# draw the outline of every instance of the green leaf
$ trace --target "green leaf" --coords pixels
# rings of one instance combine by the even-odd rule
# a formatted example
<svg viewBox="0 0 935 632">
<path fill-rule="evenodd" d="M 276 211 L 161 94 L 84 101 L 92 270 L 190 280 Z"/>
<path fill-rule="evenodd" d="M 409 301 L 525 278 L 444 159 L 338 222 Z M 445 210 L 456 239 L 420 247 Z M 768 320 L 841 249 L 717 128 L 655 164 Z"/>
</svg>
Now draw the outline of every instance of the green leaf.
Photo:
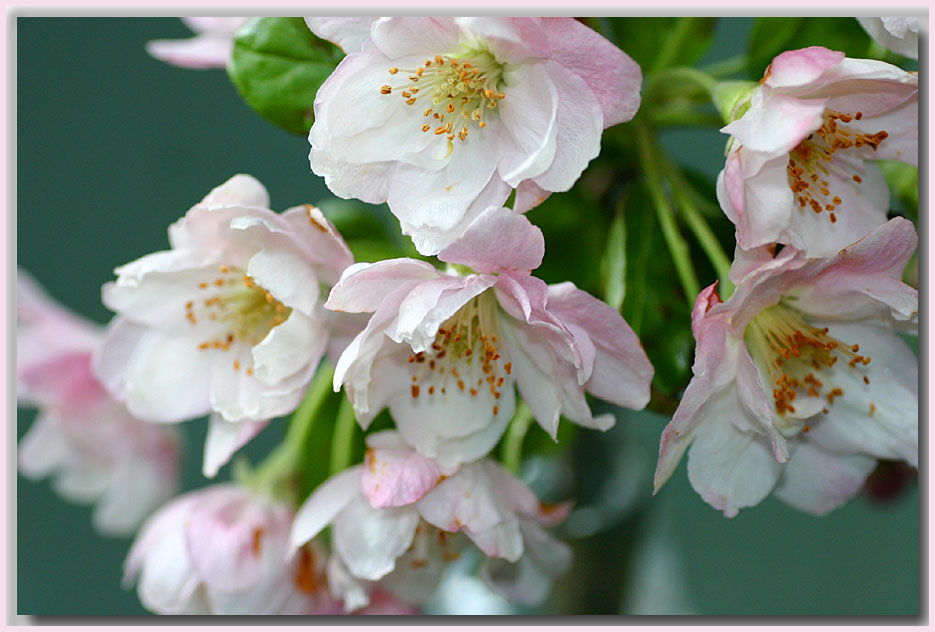
<svg viewBox="0 0 935 632">
<path fill-rule="evenodd" d="M 607 244 L 602 262 L 602 266 L 604 274 L 604 299 L 607 304 L 619 311 L 623 303 L 626 289 L 626 233 L 624 212 L 625 208 L 625 198 L 620 202 L 615 216 L 611 223 L 608 233 Z"/>
<path fill-rule="evenodd" d="M 747 110 L 754 91 L 759 87 L 758 82 L 737 80 L 719 82 L 716 86 L 713 95 L 713 100 L 725 123 L 729 123 L 741 117 Z"/>
<path fill-rule="evenodd" d="M 227 68 L 230 79 L 249 106 L 269 121 L 295 134 L 307 134 L 314 118 L 313 107 L 315 96 L 320 86 L 334 70 L 343 53 L 335 46 L 312 35 L 302 18 L 263 17 L 253 20 L 240 30 L 235 38 L 232 56 Z"/>
</svg>

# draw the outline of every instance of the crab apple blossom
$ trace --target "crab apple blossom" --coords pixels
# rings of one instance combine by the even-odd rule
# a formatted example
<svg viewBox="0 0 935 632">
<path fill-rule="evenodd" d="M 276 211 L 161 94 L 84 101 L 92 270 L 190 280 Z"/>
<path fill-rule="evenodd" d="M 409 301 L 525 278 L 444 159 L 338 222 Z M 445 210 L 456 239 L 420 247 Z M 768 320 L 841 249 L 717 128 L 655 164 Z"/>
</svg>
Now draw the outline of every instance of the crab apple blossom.
<svg viewBox="0 0 935 632">
<path fill-rule="evenodd" d="M 132 416 L 122 404 L 114 400 L 94 377 L 91 368 L 92 353 L 101 343 L 103 330 L 53 302 L 24 271 L 19 271 L 17 282 L 17 399 L 19 404 L 39 407 L 40 412 L 29 432 L 19 441 L 18 468 L 26 477 L 35 478 L 53 475 L 55 489 L 65 498 L 78 502 L 94 502 L 93 523 L 103 533 L 121 536 L 132 532 L 148 514 L 174 494 L 178 485 L 179 438 L 174 429 L 155 427 Z"/>
<path fill-rule="evenodd" d="M 857 17 L 858 21 L 876 43 L 885 48 L 913 59 L 918 59 L 918 17 Z"/>
<path fill-rule="evenodd" d="M 222 68 L 226 67 L 231 55 L 234 37 L 237 31 L 252 18 L 246 17 L 184 17 L 180 19 L 197 34 L 193 38 L 178 40 L 154 40 L 147 43 L 146 50 L 152 57 L 178 67 L 194 69 Z"/>
<path fill-rule="evenodd" d="M 325 557 L 313 542 L 294 551 L 289 551 L 288 534 L 295 512 L 288 506 L 233 483 L 213 486 L 183 495 L 162 508 L 147 521 L 134 542 L 126 560 L 124 583 L 131 585 L 136 580 L 140 600 L 147 609 L 160 614 L 243 614 L 262 615 L 343 614 L 342 604 L 331 598 L 325 578 Z"/>
<path fill-rule="evenodd" d="M 901 282 L 901 275 L 917 244 L 912 222 L 896 217 L 830 258 L 810 258 L 788 246 L 772 258 L 766 248 L 740 254 L 731 271 L 737 292 L 722 303 L 713 284 L 699 295 L 692 314 L 692 325 L 697 344 L 693 377 L 676 412 L 662 434 L 655 483 L 656 491 L 664 484 L 689 446 L 688 475 L 693 487 L 707 502 L 730 518 L 741 508 L 755 505 L 771 492 L 801 511 L 822 515 L 854 496 L 879 459 L 898 459 L 915 466 L 918 459 L 918 360 L 895 330 L 914 331 L 917 322 L 918 292 Z"/>
<path fill-rule="evenodd" d="M 214 411 L 209 439 L 218 441 L 211 470 L 260 428 L 263 421 L 290 412 L 298 405 L 327 345 L 345 336 L 339 315 L 327 313 L 321 307 L 322 286 L 332 285 L 353 258 L 345 243 L 319 210 L 309 205 L 294 207 L 279 215 L 270 210 L 267 190 L 253 177 L 239 174 L 215 189 L 169 229 L 171 250 L 151 254 L 117 269 L 118 280 L 103 286 L 103 302 L 117 313 L 96 362 L 96 371 L 111 391 L 124 400 L 133 414 L 150 421 L 175 422 Z"/>
<path fill-rule="evenodd" d="M 376 19 L 312 18 L 306 20 L 314 34 L 346 45 L 349 53 L 316 94 L 315 121 L 309 133 L 311 167 L 337 196 L 387 204 L 422 254 L 436 254 L 460 235 L 471 220 L 488 207 L 503 205 L 514 187 L 523 191 L 515 210 L 526 211 L 551 192 L 568 190 L 599 151 L 602 129 L 631 119 L 639 107 L 642 76 L 637 63 L 603 37 L 573 18 L 454 18 L 397 17 Z"/>
<path fill-rule="evenodd" d="M 739 246 L 749 249 L 777 242 L 791 245 L 813 257 L 826 256 L 855 241 L 886 221 L 889 199 L 887 186 L 879 167 L 870 160 L 887 159 L 918 165 L 918 76 L 876 60 L 846 58 L 844 54 L 815 46 L 778 55 L 768 68 L 744 115 L 720 130 L 732 136 L 727 161 L 717 180 L 717 195 L 724 212 L 735 225 Z"/>
<path fill-rule="evenodd" d="M 553 575 L 567 567 L 571 555 L 566 546 L 547 535 L 540 525 L 553 525 L 563 520 L 569 507 L 542 505 L 530 489 L 502 467 L 488 459 L 467 464 L 447 478 L 442 476 L 437 465 L 405 444 L 395 430 L 369 434 L 364 464 L 339 473 L 324 482 L 300 508 L 290 536 L 293 546 L 303 545 L 330 523 L 332 530 L 333 559 L 329 564 L 335 584 L 357 599 L 367 598 L 362 588 L 375 582 L 404 601 L 419 603 L 430 597 L 447 562 L 459 557 L 470 541 L 490 558 L 502 558 L 506 564 L 522 564 L 523 572 L 510 572 L 499 566 L 488 574 L 498 579 L 491 584 L 530 598 L 545 598 L 541 576 L 530 576 L 524 569 L 536 560 L 551 559 L 564 562 L 553 570 Z"/>
<path fill-rule="evenodd" d="M 523 216 L 501 207 L 485 210 L 456 241 L 438 255 L 442 261 L 473 268 L 474 273 L 441 272 L 426 262 L 407 259 L 355 264 L 345 271 L 324 305 L 329 309 L 353 313 L 372 312 L 369 323 L 339 357 L 334 378 L 335 391 L 343 384 L 364 429 L 381 409 L 388 406 L 403 439 L 426 457 L 434 458 L 445 475 L 462 464 L 482 457 L 495 445 L 515 411 L 514 384 L 544 429 L 555 437 L 560 414 L 583 426 L 605 430 L 615 423 L 612 414 L 593 417 L 584 395 L 586 390 L 605 400 L 637 410 L 648 402 L 652 368 L 636 336 L 617 311 L 569 283 L 550 286 L 529 274 L 541 262 L 544 251 L 543 233 Z"/>
</svg>

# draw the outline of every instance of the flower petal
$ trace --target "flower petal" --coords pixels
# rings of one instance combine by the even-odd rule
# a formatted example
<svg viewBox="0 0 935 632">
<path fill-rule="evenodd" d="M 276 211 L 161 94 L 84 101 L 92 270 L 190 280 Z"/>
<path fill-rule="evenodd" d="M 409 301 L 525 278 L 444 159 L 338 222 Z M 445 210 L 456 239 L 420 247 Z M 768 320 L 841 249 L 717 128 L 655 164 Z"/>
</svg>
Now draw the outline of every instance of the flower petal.
<svg viewBox="0 0 935 632">
<path fill-rule="evenodd" d="M 545 64 L 524 64 L 504 74 L 504 82 L 509 90 L 507 98 L 502 100 L 499 107 L 502 129 L 504 133 L 504 151 L 497 168 L 501 178 L 513 187 L 518 186 L 520 181 L 540 175 L 548 169 L 556 155 L 556 137 L 558 130 L 556 121 L 559 105 L 559 96 L 550 73 L 550 68 Z M 560 70 L 554 70 L 558 78 L 565 78 Z"/>
<path fill-rule="evenodd" d="M 212 413 L 209 417 L 209 426 L 205 442 L 202 473 L 205 477 L 212 478 L 216 475 L 220 468 L 228 462 L 235 452 L 247 443 L 267 425 L 269 421 L 247 421 L 235 422 L 227 421 L 218 414 Z"/>
<path fill-rule="evenodd" d="M 320 38 L 328 40 L 338 46 L 347 54 L 359 52 L 364 41 L 369 38 L 371 27 L 378 18 L 374 17 L 306 17 L 305 22 L 313 34 Z"/>
<path fill-rule="evenodd" d="M 399 448 L 376 448 L 371 446 L 367 450 L 361 472 L 361 488 L 370 505 L 375 508 L 398 507 L 416 502 L 435 486 L 441 477 L 441 473 L 433 461 L 407 447 Z"/>
<path fill-rule="evenodd" d="M 527 272 L 538 267 L 541 263 L 545 248 L 544 238 L 540 229 L 529 222 L 525 217 L 505 208 L 490 207 L 479 215 L 468 227 L 459 239 L 437 254 L 440 260 L 469 266 L 480 273 L 490 273 L 510 269 L 520 272 Z"/>
<path fill-rule="evenodd" d="M 411 545 L 419 519 L 418 513 L 411 507 L 374 508 L 364 499 L 359 497 L 350 502 L 335 519 L 332 535 L 333 546 L 353 575 L 363 579 L 375 581 L 392 571 L 396 561 Z"/>
<path fill-rule="evenodd" d="M 290 550 L 294 551 L 313 538 L 333 520 L 337 514 L 356 498 L 359 498 L 359 467 L 354 467 L 342 471 L 332 476 L 316 488 L 309 498 L 300 507 L 292 524 L 289 538 Z"/>
<path fill-rule="evenodd" d="M 548 18 L 542 20 L 551 48 L 550 57 L 582 78 L 597 99 L 603 112 L 603 124 L 605 128 L 632 119 L 640 105 L 640 91 L 642 76 L 639 66 L 625 53 L 599 34 L 573 18 L 562 17 Z"/>
<path fill-rule="evenodd" d="M 816 80 L 824 73 L 843 61 L 846 55 L 842 52 L 834 51 L 818 46 L 812 46 L 806 48 L 784 52 L 773 59 L 764 76 L 764 84 L 772 88 L 781 88 L 802 87 Z"/>
<path fill-rule="evenodd" d="M 784 468 L 782 476 L 774 491 L 777 497 L 799 510 L 818 515 L 823 515 L 841 505 L 854 496 L 860 489 L 864 481 L 877 464 L 874 458 L 861 454 L 844 455 L 826 451 L 808 441 L 799 445 Z"/>
</svg>

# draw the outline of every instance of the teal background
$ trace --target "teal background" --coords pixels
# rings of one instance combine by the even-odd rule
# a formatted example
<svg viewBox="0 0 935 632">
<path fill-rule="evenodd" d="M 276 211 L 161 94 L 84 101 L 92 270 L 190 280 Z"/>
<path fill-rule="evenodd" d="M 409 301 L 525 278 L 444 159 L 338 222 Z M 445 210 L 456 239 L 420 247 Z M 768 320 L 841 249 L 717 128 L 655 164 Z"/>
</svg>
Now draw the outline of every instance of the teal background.
<svg viewBox="0 0 935 632">
<path fill-rule="evenodd" d="M 274 210 L 326 198 L 328 190 L 308 168 L 306 139 L 286 133 L 261 119 L 244 105 L 222 70 L 196 71 L 174 68 L 150 58 L 142 48 L 149 39 L 189 37 L 190 31 L 175 18 L 17 18 L 17 34 L 17 261 L 66 306 L 102 324 L 111 316 L 100 303 L 100 284 L 111 279 L 113 267 L 167 246 L 166 228 L 211 189 L 239 171 L 254 174 L 269 188 Z M 586 464 L 613 464 L 623 453 L 632 459 L 624 481 L 604 476 L 604 487 L 640 481 L 633 505 L 642 510 L 623 514 L 615 525 L 591 536 L 567 534 L 577 553 L 576 567 L 555 593 L 554 611 L 577 614 L 618 612 L 622 591 L 640 581 L 633 559 L 647 536 L 660 533 L 676 556 L 690 611 L 699 614 L 843 614 L 916 615 L 919 601 L 918 492 L 914 486 L 890 503 L 874 503 L 861 496 L 823 519 L 804 515 L 771 498 L 729 521 L 701 501 L 689 486 L 683 464 L 658 496 L 649 500 L 645 477 L 652 472 L 660 432 L 667 419 L 648 413 L 621 413 L 617 427 L 605 435 L 584 432 L 570 457 Z M 100 537 L 90 527 L 90 508 L 66 503 L 53 494 L 47 481 L 33 482 L 17 477 L 17 613 L 63 615 L 145 615 L 133 591 L 120 588 L 121 565 L 131 540 Z M 677 160 L 713 178 L 723 163 L 724 136 L 713 130 L 675 130 L 666 131 L 663 142 Z M 750 29 L 750 19 L 724 19 L 705 62 L 741 52 Z M 186 422 L 185 490 L 204 485 L 200 470 L 204 422 Z M 247 447 L 250 458 L 261 457 L 281 437 L 281 425 L 272 425 Z M 24 435 L 35 413 L 19 410 L 16 437 Z M 581 503 L 602 503 L 603 488 Z M 566 246 L 552 241 L 549 250 Z"/>
</svg>

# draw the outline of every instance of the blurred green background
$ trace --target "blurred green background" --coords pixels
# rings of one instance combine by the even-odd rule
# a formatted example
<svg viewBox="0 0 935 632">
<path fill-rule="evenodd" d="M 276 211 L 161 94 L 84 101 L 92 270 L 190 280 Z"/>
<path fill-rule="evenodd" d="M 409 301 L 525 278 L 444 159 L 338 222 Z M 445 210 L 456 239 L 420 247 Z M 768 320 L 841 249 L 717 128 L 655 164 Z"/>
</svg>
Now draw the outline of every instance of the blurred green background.
<svg viewBox="0 0 935 632">
<path fill-rule="evenodd" d="M 253 174 L 269 188 L 274 210 L 327 198 L 327 188 L 309 169 L 307 141 L 266 123 L 244 104 L 222 70 L 196 71 L 173 68 L 149 57 L 144 50 L 146 40 L 190 37 L 188 29 L 175 18 L 17 18 L 17 261 L 66 306 L 103 324 L 111 315 L 100 303 L 100 284 L 111 279 L 113 267 L 167 246 L 166 228 L 209 190 L 239 171 Z M 542 488 L 581 490 L 578 507 L 561 533 L 576 547 L 576 564 L 559 586 L 551 609 L 574 614 L 629 612 L 687 614 L 808 614 L 915 615 L 919 604 L 918 491 L 913 483 L 892 501 L 872 501 L 863 495 L 823 519 L 804 515 L 771 498 L 729 521 L 708 506 L 690 489 L 683 464 L 656 498 L 648 498 L 660 431 L 667 419 L 656 414 L 619 412 L 617 427 L 606 434 L 581 432 L 568 454 L 529 461 L 523 471 Z M 121 565 L 131 540 L 99 537 L 90 526 L 90 508 L 67 504 L 53 494 L 46 480 L 36 483 L 17 477 L 17 611 L 21 614 L 62 615 L 145 614 L 133 591 L 120 588 Z M 669 129 L 662 142 L 680 164 L 694 168 L 712 182 L 723 162 L 724 137 L 713 127 L 703 130 Z M 701 61 L 712 62 L 743 52 L 751 33 L 752 18 L 719 19 L 713 45 Z M 185 490 L 204 485 L 200 470 L 205 423 L 186 422 Z M 274 424 L 247 447 L 250 458 L 262 457 L 280 438 L 283 424 Z M 582 250 L 546 229 L 548 251 L 557 262 L 564 252 Z M 19 410 L 16 437 L 21 437 L 32 422 L 34 411 Z M 542 277 L 552 279 L 548 254 Z M 547 206 L 529 216 L 539 223 Z M 845 32 L 857 24 L 842 18 Z"/>
</svg>

